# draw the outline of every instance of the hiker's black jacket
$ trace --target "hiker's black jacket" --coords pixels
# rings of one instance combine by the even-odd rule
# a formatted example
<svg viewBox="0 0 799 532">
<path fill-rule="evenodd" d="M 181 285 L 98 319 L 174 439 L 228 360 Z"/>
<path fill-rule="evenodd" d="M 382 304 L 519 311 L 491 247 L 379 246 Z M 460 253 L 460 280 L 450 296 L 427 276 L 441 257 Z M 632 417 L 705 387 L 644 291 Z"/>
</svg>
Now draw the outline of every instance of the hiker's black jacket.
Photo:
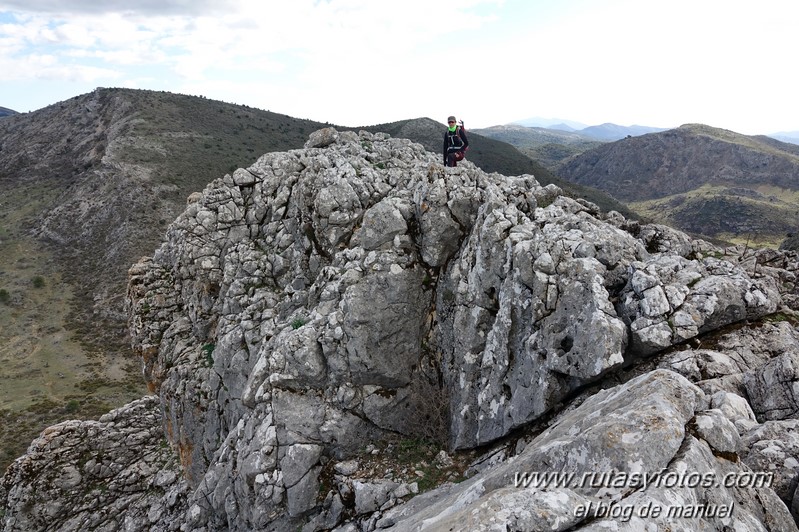
<svg viewBox="0 0 799 532">
<path fill-rule="evenodd" d="M 445 166 L 447 161 L 447 154 L 454 151 L 465 151 L 469 144 L 465 131 L 459 126 L 457 126 L 455 132 L 450 132 L 448 128 L 444 133 L 443 156 Z"/>
</svg>

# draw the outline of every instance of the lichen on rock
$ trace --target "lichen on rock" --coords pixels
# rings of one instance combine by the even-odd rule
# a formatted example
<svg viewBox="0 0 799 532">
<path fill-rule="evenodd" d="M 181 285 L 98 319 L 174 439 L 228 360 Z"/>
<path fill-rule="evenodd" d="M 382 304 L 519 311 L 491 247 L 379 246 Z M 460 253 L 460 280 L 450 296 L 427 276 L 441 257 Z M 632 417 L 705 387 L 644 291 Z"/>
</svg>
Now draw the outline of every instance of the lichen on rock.
<svg viewBox="0 0 799 532">
<path fill-rule="evenodd" d="M 796 486 L 761 492 L 757 503 L 744 490 L 594 489 L 530 490 L 513 485 L 513 470 L 652 473 L 693 467 L 726 474 L 745 470 L 736 458 L 746 442 L 767 441 L 767 435 L 753 432 L 762 420 L 795 417 L 791 393 L 771 393 L 773 380 L 794 377 L 791 353 L 733 357 L 731 348 L 694 350 L 690 343 L 722 328 L 771 315 L 794 297 L 796 258 L 782 253 L 783 265 L 752 271 L 739 256 L 712 257 L 713 247 L 657 225 L 638 226 L 527 175 L 512 177 L 486 173 L 468 162 L 446 169 L 418 144 L 382 134 L 339 132 L 330 128 L 314 133 L 303 149 L 263 155 L 255 164 L 209 183 L 170 227 L 160 248 L 130 268 L 128 294 L 131 338 L 151 391 L 159 397 L 160 425 L 177 462 L 160 473 L 170 513 L 130 503 L 135 520 L 151 515 L 150 530 L 375 530 L 491 530 L 499 518 L 515 529 L 599 529 L 602 520 L 576 518 L 575 505 L 612 501 L 632 504 L 694 498 L 739 504 L 734 523 L 764 522 L 764 511 L 781 526 L 793 525 L 785 503 Z M 377 448 L 372 444 L 406 438 L 431 440 L 448 453 L 499 446 L 495 462 L 462 484 L 448 484 L 424 494 L 400 471 L 385 471 L 382 478 L 365 478 L 356 472 Z M 86 481 L 82 472 L 65 464 L 55 480 L 60 494 Z M 4 518 L 9 530 L 33 517 L 21 506 L 11 505 Z M 625 370 L 640 363 L 652 368 L 626 383 Z M 15 476 L 10 495 L 30 482 Z M 723 522 L 714 518 L 700 521 L 709 530 Z M 752 465 L 762 464 L 762 452 L 748 455 Z M 66 523 L 60 509 L 49 522 Z M 532 425 L 541 435 L 526 435 Z"/>
</svg>

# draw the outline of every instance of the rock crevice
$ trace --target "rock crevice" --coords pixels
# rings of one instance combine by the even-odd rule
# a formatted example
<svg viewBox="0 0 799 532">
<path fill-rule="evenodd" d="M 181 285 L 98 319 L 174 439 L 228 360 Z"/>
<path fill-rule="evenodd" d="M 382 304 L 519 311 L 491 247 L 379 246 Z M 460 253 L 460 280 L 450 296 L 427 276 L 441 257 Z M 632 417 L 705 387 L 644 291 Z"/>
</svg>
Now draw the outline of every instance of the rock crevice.
<svg viewBox="0 0 799 532">
<path fill-rule="evenodd" d="M 130 504 L 125 527 L 155 530 L 375 530 L 491 530 L 502 518 L 513 529 L 600 529 L 608 519 L 576 516 L 577 505 L 625 504 L 637 507 L 674 500 L 736 505 L 735 522 L 702 516 L 705 528 L 773 521 L 794 527 L 789 509 L 796 485 L 757 492 L 696 486 L 687 491 L 668 486 L 564 486 L 558 491 L 514 484 L 514 472 L 566 471 L 581 476 L 606 472 L 649 474 L 703 468 L 713 475 L 747 470 L 732 456 L 745 456 L 762 470 L 763 457 L 750 448 L 772 436 L 757 428 L 795 418 L 793 351 L 752 341 L 744 348 L 719 346 L 719 351 L 692 349 L 690 344 L 721 328 L 761 319 L 794 304 L 796 255 L 782 253 L 756 272 L 730 253 L 659 225 L 640 226 L 527 176 L 487 174 L 468 162 L 450 170 L 418 144 L 380 134 L 339 132 L 329 128 L 313 133 L 304 149 L 264 155 L 253 165 L 210 183 L 169 228 L 160 248 L 130 268 L 128 295 L 132 344 L 143 363 L 144 375 L 160 411 L 159 425 L 174 461 L 159 474 L 166 503 Z M 420 488 L 394 470 L 379 479 L 358 476 L 359 462 L 380 449 L 368 444 L 423 438 L 452 453 L 502 443 L 532 423 L 549 423 L 541 435 L 522 438 L 469 480 L 411 498 Z M 26 522 L 70 523 L 59 510 L 50 517 L 20 504 L 8 504 L 6 529 L 19 531 Z M 622 375 L 632 361 L 650 365 L 651 370 L 619 386 L 590 394 L 609 374 Z M 21 474 L 28 453 L 7 477 L 9 502 L 34 485 Z M 63 462 L 55 495 L 87 480 Z M 615 530 L 643 530 L 632 516 Z M 778 330 L 797 337 L 790 320 Z"/>
</svg>

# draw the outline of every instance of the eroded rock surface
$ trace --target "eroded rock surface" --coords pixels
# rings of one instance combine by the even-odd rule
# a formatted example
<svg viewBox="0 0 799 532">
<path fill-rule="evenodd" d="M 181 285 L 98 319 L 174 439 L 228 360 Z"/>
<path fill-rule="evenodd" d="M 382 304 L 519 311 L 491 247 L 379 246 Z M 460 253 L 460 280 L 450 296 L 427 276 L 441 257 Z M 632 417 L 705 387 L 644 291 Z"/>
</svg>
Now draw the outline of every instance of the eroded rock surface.
<svg viewBox="0 0 799 532">
<path fill-rule="evenodd" d="M 3 530 L 51 530 L 68 531 L 103 530 L 146 530 L 152 526 L 182 519 L 188 490 L 175 455 L 167 441 L 162 426 L 158 397 L 149 396 L 106 414 L 97 421 L 68 421 L 48 428 L 31 445 L 26 455 L 14 462 L 6 472 L 3 481 L 6 499 Z"/>
<path fill-rule="evenodd" d="M 766 256 L 719 249 L 662 226 L 642 226 L 524 176 L 489 175 L 467 162 L 450 170 L 417 144 L 379 134 L 327 131 L 315 132 L 304 149 L 264 155 L 252 166 L 212 182 L 170 227 L 160 249 L 131 268 L 128 297 L 132 341 L 152 392 L 158 394 L 165 454 L 173 453 L 181 480 L 164 488 L 158 512 L 104 518 L 113 526 L 155 530 L 477 530 L 653 529 L 663 524 L 700 530 L 794 530 L 789 507 L 796 491 L 793 446 L 785 444 L 777 487 L 633 485 L 547 488 L 517 485 L 516 472 L 663 474 L 696 471 L 716 477 L 766 470 L 767 442 L 780 438 L 760 423 L 787 423 L 794 418 L 796 255 L 782 252 Z M 464 483 L 444 485 L 419 496 L 419 484 L 394 469 L 371 479 L 362 474 L 366 458 L 381 450 L 369 444 L 399 439 L 435 440 L 445 452 L 437 468 L 452 467 L 448 453 L 492 445 Z M 578 507 L 599 509 L 602 504 L 638 508 L 648 505 L 716 508 L 714 515 L 611 518 L 577 514 Z M 38 476 L 7 475 L 6 529 L 15 531 L 24 515 L 18 493 L 32 493 Z M 63 486 L 30 500 L 73 500 L 76 494 Z M 34 448 L 11 469 L 46 459 Z M 756 330 L 747 325 L 767 316 L 784 319 Z M 56 505 L 49 522 L 66 523 L 65 510 Z M 66 482 L 83 482 L 65 464 L 60 474 Z M 733 505 L 731 517 L 719 513 Z"/>
<path fill-rule="evenodd" d="M 716 437 L 703 439 L 713 433 L 701 418 L 712 416 L 707 395 L 680 375 L 658 369 L 623 385 L 595 394 L 573 410 L 562 415 L 517 456 L 498 467 L 450 489 L 437 499 L 432 492 L 388 512 L 383 521 L 393 523 L 389 530 L 418 531 L 468 530 L 473 531 L 516 530 L 797 530 L 788 509 L 771 488 L 738 488 L 753 474 L 746 465 L 717 455 L 729 452 L 715 447 Z M 696 430 L 690 430 L 692 419 L 698 419 Z"/>
</svg>

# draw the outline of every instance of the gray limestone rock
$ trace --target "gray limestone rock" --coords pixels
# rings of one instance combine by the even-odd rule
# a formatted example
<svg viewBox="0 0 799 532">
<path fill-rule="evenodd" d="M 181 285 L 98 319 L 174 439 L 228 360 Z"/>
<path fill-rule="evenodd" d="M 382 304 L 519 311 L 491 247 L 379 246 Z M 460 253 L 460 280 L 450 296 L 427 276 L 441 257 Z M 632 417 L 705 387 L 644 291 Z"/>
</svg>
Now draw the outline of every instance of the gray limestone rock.
<svg viewBox="0 0 799 532">
<path fill-rule="evenodd" d="M 615 312 L 608 289 L 609 269 L 647 254 L 628 234 L 599 223 L 577 202 L 561 197 L 545 208 L 529 213 L 512 208 L 492 208 L 490 204 L 481 208 L 472 233 L 457 259 L 450 264 L 439 283 L 436 306 L 442 325 L 439 330 L 446 378 L 451 382 L 451 410 L 461 415 L 453 419 L 452 446 L 460 448 L 488 442 L 541 415 L 578 387 L 621 364 L 629 332 Z M 616 239 L 628 245 L 609 243 Z"/>
<path fill-rule="evenodd" d="M 799 413 L 799 350 L 794 350 L 773 359 L 764 365 L 746 374 L 744 382 L 748 395 L 755 413 L 760 420 L 779 420 L 791 418 L 796 418 Z"/>
<path fill-rule="evenodd" d="M 346 355 L 350 381 L 357 385 L 376 385 L 388 388 L 399 388 L 410 383 L 413 369 L 419 360 L 425 320 L 430 304 L 429 294 L 426 298 L 422 282 L 424 274 L 420 269 L 404 269 L 395 265 L 387 271 L 367 276 L 347 289 L 342 297 L 341 308 L 344 317 L 341 327 L 348 340 L 346 347 Z"/>
<path fill-rule="evenodd" d="M 744 271 L 729 263 L 716 259 L 690 260 L 677 255 L 658 254 L 642 265 L 635 268 L 623 292 L 618 306 L 623 319 L 630 324 L 632 353 L 646 356 L 695 337 L 702 333 L 744 320 L 758 318 L 774 312 L 780 299 L 775 283 L 769 278 L 753 279 Z"/>
<path fill-rule="evenodd" d="M 790 508 L 799 484 L 799 420 L 792 419 L 781 421 L 769 421 L 751 430 L 745 437 L 745 455 L 742 460 L 753 470 L 764 474 L 760 478 L 764 483 L 770 486 Z M 799 519 L 799 514 L 792 508 L 793 516 Z"/>
<path fill-rule="evenodd" d="M 744 398 L 737 394 L 724 391 L 720 391 L 713 394 L 711 398 L 711 407 L 721 412 L 730 421 L 734 424 L 740 436 L 744 434 L 757 425 L 756 417 L 750 405 Z"/>
<path fill-rule="evenodd" d="M 532 441 L 519 456 L 462 484 L 441 489 L 440 499 L 428 493 L 423 507 L 411 504 L 388 511 L 397 531 L 498 530 L 512 522 L 516 530 L 620 530 L 631 531 L 668 529 L 719 530 L 725 528 L 747 530 L 798 530 L 787 509 L 770 487 L 757 488 L 757 495 L 727 479 L 744 478 L 751 470 L 725 458 L 717 458 L 705 443 L 691 436 L 686 427 L 697 412 L 707 407 L 708 399 L 698 388 L 674 373 L 660 370 L 642 376 L 619 387 L 600 392 L 555 420 L 552 426 Z"/>
<path fill-rule="evenodd" d="M 754 372 L 774 358 L 793 351 L 799 340 L 799 333 L 794 326 L 785 321 L 759 323 L 756 327 L 732 327 L 725 331 L 715 335 L 711 341 L 713 349 L 704 349 L 704 340 L 697 340 L 694 349 L 684 346 L 680 349 L 662 357 L 657 366 L 674 370 L 695 382 L 707 393 L 712 395 L 718 392 L 727 392 L 740 396 L 749 396 L 744 382 L 745 374 Z"/>
<path fill-rule="evenodd" d="M 693 429 L 697 437 L 705 441 L 710 447 L 715 452 L 728 455 L 735 455 L 742 449 L 742 443 L 738 431 L 733 423 L 722 411 L 714 409 L 710 409 L 697 414 L 694 419 Z"/>
<path fill-rule="evenodd" d="M 324 148 L 336 142 L 339 137 L 339 133 L 333 128 L 325 128 L 320 130 L 313 132 L 304 146 L 306 148 Z"/>
<path fill-rule="evenodd" d="M 758 432 L 758 420 L 794 417 L 795 322 L 788 320 L 752 328 L 745 324 L 774 312 L 795 295 L 796 260 L 785 254 L 724 253 L 668 228 L 625 221 L 617 212 L 602 216 L 596 204 L 567 197 L 556 185 L 541 186 L 534 177 L 487 174 L 469 162 L 447 169 L 422 146 L 383 134 L 340 132 L 329 128 L 313 133 L 304 149 L 263 155 L 254 164 L 213 181 L 170 226 L 159 249 L 130 268 L 127 299 L 131 340 L 150 390 L 157 395 L 96 422 L 67 423 L 46 432 L 4 477 L 5 525 L 8 530 L 84 529 L 186 531 L 320 530 L 645 530 L 654 526 L 702 530 L 796 530 L 785 504 L 793 501 L 790 466 L 794 450 L 783 448 L 779 497 L 769 487 L 660 485 L 653 480 L 694 471 L 718 477 L 768 470 L 769 443 L 791 437 Z M 416 466 L 372 466 L 397 457 L 376 455 L 379 443 L 424 437 L 447 451 L 424 459 L 429 468 L 459 468 L 464 449 L 503 444 L 474 465 L 471 478 L 421 494 L 410 478 Z M 612 519 L 611 511 L 680 505 L 705 511 L 700 516 Z M 578 484 L 535 485 L 528 473 L 569 473 Z M 518 443 L 502 444 L 513 433 Z"/>
<path fill-rule="evenodd" d="M 379 509 L 389 500 L 391 493 L 399 487 L 399 483 L 389 480 L 380 480 L 382 481 L 370 482 L 353 481 L 353 487 L 356 513 L 365 514 L 371 513 Z"/>
<path fill-rule="evenodd" d="M 410 205 L 398 198 L 391 198 L 382 201 L 365 211 L 360 229 L 354 233 L 352 243 L 357 246 L 362 246 L 366 251 L 376 250 L 386 245 L 390 248 L 396 236 L 407 234 L 408 226 L 402 211 L 406 212 L 410 211 Z"/>
<path fill-rule="evenodd" d="M 11 465 L 3 478 L 5 496 L 2 529 L 9 532 L 47 530 L 71 531 L 128 529 L 133 530 L 157 529 L 162 530 L 178 530 L 189 490 L 180 472 L 177 453 L 165 440 L 157 396 L 149 396 L 110 412 L 97 421 L 67 421 L 48 428 L 31 445 L 26 454 Z"/>
</svg>

